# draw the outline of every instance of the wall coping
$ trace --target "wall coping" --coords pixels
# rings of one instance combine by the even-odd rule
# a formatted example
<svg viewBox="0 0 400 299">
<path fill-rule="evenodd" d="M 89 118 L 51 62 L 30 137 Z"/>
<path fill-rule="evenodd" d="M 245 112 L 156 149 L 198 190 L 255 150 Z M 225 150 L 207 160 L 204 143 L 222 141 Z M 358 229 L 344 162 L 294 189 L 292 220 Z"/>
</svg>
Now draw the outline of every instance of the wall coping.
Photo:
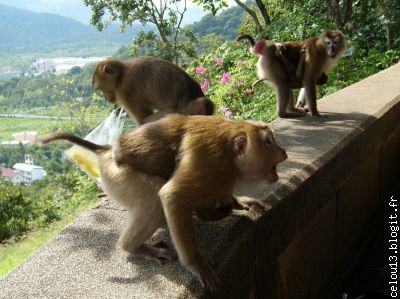
<svg viewBox="0 0 400 299">
<path fill-rule="evenodd" d="M 240 184 L 236 190 L 239 194 L 265 200 L 269 207 L 267 212 L 262 214 L 256 211 L 238 212 L 220 221 L 212 223 L 197 222 L 198 240 L 201 251 L 215 261 L 222 283 L 220 294 L 225 290 L 236 291 L 240 294 L 240 289 L 250 289 L 254 280 L 254 270 L 262 261 L 265 275 L 297 233 L 328 201 L 357 165 L 381 143 L 399 123 L 400 115 L 400 63 L 318 101 L 319 111 L 329 117 L 323 118 L 280 119 L 271 123 L 279 144 L 287 150 L 289 159 L 279 166 L 280 181 L 272 186 L 264 183 Z M 173 298 L 200 297 L 204 294 L 195 278 L 178 263 L 168 263 L 162 266 L 137 258 L 129 259 L 115 244 L 126 219 L 126 212 L 113 203 L 106 201 L 85 212 L 53 239 L 35 253 L 0 282 L 0 298 L 28 298 L 36 297 L 63 298 Z M 162 228 L 153 239 L 164 239 L 168 233 Z M 365 137 L 374 142 L 364 143 Z"/>
</svg>

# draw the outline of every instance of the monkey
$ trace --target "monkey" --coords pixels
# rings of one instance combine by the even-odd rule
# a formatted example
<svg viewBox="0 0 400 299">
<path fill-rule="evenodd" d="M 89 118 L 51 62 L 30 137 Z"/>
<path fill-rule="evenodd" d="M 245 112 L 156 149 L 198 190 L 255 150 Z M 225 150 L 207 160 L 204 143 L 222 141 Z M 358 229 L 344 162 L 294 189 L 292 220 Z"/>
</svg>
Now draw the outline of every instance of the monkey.
<svg viewBox="0 0 400 299">
<path fill-rule="evenodd" d="M 115 59 L 108 59 L 98 63 L 94 72 L 92 80 L 92 85 L 94 90 L 100 90 L 103 94 L 106 100 L 112 103 L 116 103 L 121 106 L 126 110 L 130 117 L 136 120 L 141 124 L 159 119 L 169 113 L 178 113 L 192 115 L 212 115 L 214 112 L 214 105 L 212 101 L 204 95 L 199 84 L 188 74 L 182 69 L 176 65 L 170 62 L 159 58 L 147 56 L 143 56 L 129 61 L 123 61 Z"/>
<path fill-rule="evenodd" d="M 176 167 L 169 179 L 150 175 L 137 170 L 126 161 L 118 165 L 113 157 L 113 145 L 97 145 L 72 135 L 60 134 L 38 139 L 42 144 L 57 140 L 68 140 L 95 152 L 99 157 L 101 177 L 105 191 L 108 195 L 127 207 L 129 215 L 129 224 L 117 242 L 125 250 L 131 253 L 142 254 L 157 260 L 171 260 L 176 256 L 162 244 L 150 244 L 146 242 L 165 218 L 179 259 L 195 276 L 202 286 L 212 291 L 218 289 L 219 281 L 217 275 L 211 266 L 198 250 L 195 241 L 193 215 L 204 216 L 206 220 L 221 219 L 232 209 L 246 209 L 254 204 L 264 205 L 260 201 L 244 200 L 233 195 L 233 188 L 236 181 L 242 179 L 264 179 L 271 183 L 278 181 L 277 164 L 287 159 L 286 151 L 277 145 L 273 133 L 265 123 L 252 121 L 234 121 L 216 116 L 188 116 L 175 114 L 167 116 L 154 122 L 140 126 L 141 130 L 130 130 L 119 137 L 128 138 L 132 144 L 139 142 L 145 147 L 145 143 L 152 139 L 157 130 L 170 138 L 160 139 L 162 143 L 168 143 L 172 145 L 179 144 L 178 155 Z M 115 151 L 125 150 L 125 154 L 129 154 L 129 143 L 121 143 Z M 152 133 L 145 135 L 146 127 L 151 127 Z M 150 156 L 155 152 L 150 151 L 146 154 Z M 145 134 L 142 139 L 135 137 Z M 147 155 L 141 153 L 139 159 Z M 163 164 L 161 159 L 158 164 Z"/>
<path fill-rule="evenodd" d="M 297 108 L 294 107 L 292 89 L 304 87 L 308 108 L 313 116 L 320 116 L 316 103 L 316 91 L 315 86 L 327 83 L 327 73 L 334 65 L 341 56 L 346 47 L 346 41 L 344 35 L 338 30 L 332 31 L 328 30 L 323 32 L 318 36 L 304 41 L 276 43 L 268 40 L 259 40 L 255 42 L 249 35 L 239 36 L 237 40 L 248 40 L 250 44 L 250 51 L 254 54 L 261 55 L 256 65 L 258 78 L 262 81 L 266 81 L 277 91 L 278 111 L 278 117 L 299 117 L 305 115 L 304 105 L 304 101 L 297 104 Z M 259 82 L 257 80 L 253 86 Z"/>
</svg>

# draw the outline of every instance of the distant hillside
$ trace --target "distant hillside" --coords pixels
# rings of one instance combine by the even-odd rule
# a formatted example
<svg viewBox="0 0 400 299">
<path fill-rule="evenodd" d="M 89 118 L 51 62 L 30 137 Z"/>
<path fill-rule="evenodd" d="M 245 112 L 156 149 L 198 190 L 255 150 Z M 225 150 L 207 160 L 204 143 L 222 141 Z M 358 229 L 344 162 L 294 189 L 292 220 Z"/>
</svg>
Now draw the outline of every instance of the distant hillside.
<svg viewBox="0 0 400 299">
<path fill-rule="evenodd" d="M 215 16 L 211 14 L 204 16 L 201 20 L 190 25 L 193 31 L 201 36 L 204 36 L 210 33 L 214 33 L 220 35 L 226 40 L 230 40 L 235 38 L 238 29 L 242 23 L 245 13 L 245 11 L 238 6 L 234 6 L 223 11 L 219 14 Z"/>
<path fill-rule="evenodd" d="M 98 32 L 93 26 L 80 23 L 70 18 L 64 17 L 57 15 L 45 13 L 37 13 L 0 4 L 0 53 L 5 53 L 48 52 L 68 48 L 84 48 L 109 47 L 113 46 L 117 47 L 130 42 L 137 33 L 143 27 L 139 25 L 133 26 L 121 35 L 118 25 L 112 25 L 102 32 Z"/>
</svg>

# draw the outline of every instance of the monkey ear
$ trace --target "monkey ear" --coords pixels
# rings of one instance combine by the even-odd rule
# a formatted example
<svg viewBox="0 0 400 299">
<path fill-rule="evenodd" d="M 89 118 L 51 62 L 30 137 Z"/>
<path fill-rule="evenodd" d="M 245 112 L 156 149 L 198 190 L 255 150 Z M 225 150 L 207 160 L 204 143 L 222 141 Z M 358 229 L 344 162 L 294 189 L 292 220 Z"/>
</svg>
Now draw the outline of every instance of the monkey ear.
<svg viewBox="0 0 400 299">
<path fill-rule="evenodd" d="M 247 144 L 247 136 L 245 135 L 239 135 L 241 136 L 237 136 L 234 140 L 234 148 L 235 152 L 240 154 L 243 153 Z"/>
<path fill-rule="evenodd" d="M 115 69 L 112 64 L 107 63 L 107 65 L 106 63 L 103 67 L 103 72 L 107 74 L 111 74 L 111 75 L 115 73 Z"/>
</svg>

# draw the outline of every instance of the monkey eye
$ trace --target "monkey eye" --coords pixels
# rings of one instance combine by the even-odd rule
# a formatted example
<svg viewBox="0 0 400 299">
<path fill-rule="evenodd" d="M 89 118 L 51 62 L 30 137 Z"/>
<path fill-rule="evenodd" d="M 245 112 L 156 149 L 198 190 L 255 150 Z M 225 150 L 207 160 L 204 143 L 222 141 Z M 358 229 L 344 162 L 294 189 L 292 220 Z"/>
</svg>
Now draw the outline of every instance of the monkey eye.
<svg viewBox="0 0 400 299">
<path fill-rule="evenodd" d="M 332 42 L 329 38 L 325 38 L 325 44 L 330 45 L 332 44 Z"/>
<path fill-rule="evenodd" d="M 273 141 L 272 143 L 272 139 L 271 135 L 267 135 L 265 141 L 266 144 L 271 145 L 272 145 Z"/>
</svg>

